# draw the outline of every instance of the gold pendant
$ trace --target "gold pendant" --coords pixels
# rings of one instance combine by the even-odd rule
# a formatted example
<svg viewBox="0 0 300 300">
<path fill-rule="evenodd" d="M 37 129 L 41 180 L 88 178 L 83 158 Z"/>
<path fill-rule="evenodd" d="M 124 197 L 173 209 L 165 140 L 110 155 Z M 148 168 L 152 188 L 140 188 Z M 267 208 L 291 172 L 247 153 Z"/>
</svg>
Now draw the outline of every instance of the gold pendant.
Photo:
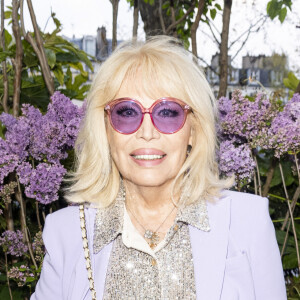
<svg viewBox="0 0 300 300">
<path fill-rule="evenodd" d="M 148 230 L 147 230 L 144 235 L 145 238 L 149 239 L 148 243 L 151 249 L 153 249 L 157 246 L 159 241 L 159 237 L 158 233 Z"/>
</svg>

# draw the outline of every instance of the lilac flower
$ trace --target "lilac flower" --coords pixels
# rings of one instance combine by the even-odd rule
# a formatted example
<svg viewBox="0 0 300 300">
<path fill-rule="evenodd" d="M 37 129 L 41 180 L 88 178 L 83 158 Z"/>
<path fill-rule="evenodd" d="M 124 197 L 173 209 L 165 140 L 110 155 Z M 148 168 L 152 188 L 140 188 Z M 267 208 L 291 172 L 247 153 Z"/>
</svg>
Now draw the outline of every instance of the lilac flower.
<svg viewBox="0 0 300 300">
<path fill-rule="evenodd" d="M 21 267 L 12 267 L 8 272 L 7 276 L 11 279 L 15 280 L 17 283 L 19 287 L 20 287 L 24 286 L 27 281 L 27 278 L 34 278 L 34 274 L 32 272 L 27 266 L 23 265 L 19 266 Z"/>
<path fill-rule="evenodd" d="M 58 190 L 66 170 L 61 166 L 60 161 L 67 158 L 69 150 L 73 148 L 78 134 L 80 123 L 85 111 L 85 106 L 80 108 L 73 104 L 69 98 L 58 92 L 51 97 L 51 101 L 48 106 L 48 110 L 44 116 L 37 108 L 27 104 L 22 105 L 22 116 L 15 118 L 9 114 L 1 113 L 0 120 L 6 127 L 5 139 L 0 138 L 0 192 L 4 187 L 4 179 L 11 173 L 16 172 L 19 178 L 20 183 L 25 186 L 25 192 L 26 196 L 36 199 L 45 204 L 58 199 Z M 33 165 L 37 165 L 36 169 Z"/>
<path fill-rule="evenodd" d="M 45 249 L 42 237 L 42 232 L 40 231 L 38 232 L 37 232 L 34 238 L 34 240 L 32 244 L 33 249 L 35 256 L 36 261 L 38 262 L 42 262 L 45 253 Z"/>
<path fill-rule="evenodd" d="M 17 188 L 17 183 L 14 181 L 12 181 L 7 184 L 3 185 L 2 189 L 0 191 L 0 199 L 2 199 L 4 203 L 11 203 L 12 199 L 11 200 L 11 195 L 14 194 L 15 190 L 16 186 Z"/>
<path fill-rule="evenodd" d="M 14 231 L 6 230 L 8 231 L 3 232 L 0 238 L 0 246 L 2 246 L 4 252 L 6 252 L 6 253 L 14 256 L 18 256 L 18 257 L 23 255 L 28 251 L 28 247 L 23 243 L 23 234 L 20 230 Z"/>
<path fill-rule="evenodd" d="M 272 102 L 263 94 L 258 94 L 256 98 L 252 101 L 242 96 L 241 91 L 237 90 L 233 93 L 232 99 L 230 99 L 223 97 L 219 99 L 219 116 L 222 133 L 229 136 L 235 136 L 245 140 L 247 142 L 254 148 L 257 146 L 261 146 L 262 141 L 263 141 L 268 133 L 268 129 L 270 126 L 272 119 L 277 115 L 277 107 L 278 105 Z"/>
<path fill-rule="evenodd" d="M 0 149 L 1 153 L 12 154 L 17 155 L 19 160 L 25 160 L 28 155 L 27 151 L 30 141 L 30 126 L 25 117 L 21 117 L 13 122 L 8 122 L 7 114 L 1 113 L 0 119 L 3 123 L 7 125 L 6 130 L 5 137 L 5 141 L 1 140 Z"/>
<path fill-rule="evenodd" d="M 1 156 L 0 154 L 0 183 L 2 187 L 4 179 L 6 177 L 15 170 L 18 164 L 18 156 L 14 154 L 8 154 L 4 152 Z"/>
<path fill-rule="evenodd" d="M 13 115 L 6 113 L 2 113 L 0 116 L 0 120 L 4 126 L 8 128 L 12 128 L 17 121 L 15 117 Z"/>
<path fill-rule="evenodd" d="M 275 150 L 275 156 L 279 157 L 284 154 L 288 152 L 297 153 L 300 149 L 300 94 L 295 94 L 291 100 L 285 105 L 283 111 L 278 113 L 278 114 L 274 119 L 272 123 L 269 131 L 270 139 L 270 147 L 273 147 Z"/>
<path fill-rule="evenodd" d="M 239 180 L 243 179 L 247 179 L 251 178 L 253 174 L 253 170 L 255 166 L 255 163 L 251 156 L 251 151 L 250 147 L 246 144 L 242 144 L 237 146 L 234 145 L 233 141 L 227 140 L 220 143 L 219 158 L 219 167 L 222 175 L 229 177 L 235 175 Z"/>
<path fill-rule="evenodd" d="M 30 177 L 32 172 L 32 168 L 31 164 L 26 161 L 23 161 L 17 168 L 17 174 L 19 178 L 20 183 L 26 185 L 28 185 L 30 181 Z"/>
<path fill-rule="evenodd" d="M 58 191 L 61 185 L 62 179 L 66 172 L 66 169 L 62 166 L 58 164 L 54 164 L 40 163 L 36 168 L 32 170 L 29 181 L 28 185 L 25 185 L 25 195 L 30 198 L 35 199 L 43 204 L 48 204 L 58 199 Z"/>
</svg>

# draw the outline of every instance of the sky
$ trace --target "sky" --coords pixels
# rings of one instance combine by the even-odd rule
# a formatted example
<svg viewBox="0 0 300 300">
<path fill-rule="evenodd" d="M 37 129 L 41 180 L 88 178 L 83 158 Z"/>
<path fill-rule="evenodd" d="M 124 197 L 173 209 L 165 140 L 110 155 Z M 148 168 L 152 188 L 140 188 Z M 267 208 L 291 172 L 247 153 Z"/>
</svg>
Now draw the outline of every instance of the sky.
<svg viewBox="0 0 300 300">
<path fill-rule="evenodd" d="M 107 38 L 111 38 L 112 24 L 112 6 L 109 0 L 32 0 L 33 5 L 39 26 L 47 31 L 53 30 L 54 26 L 51 20 L 47 22 L 52 11 L 55 12 L 57 17 L 63 25 L 62 35 L 63 34 L 71 38 L 74 34 L 78 38 L 84 35 L 95 35 L 98 27 L 105 26 L 107 30 Z M 287 54 L 289 58 L 289 65 L 290 69 L 300 74 L 300 30 L 295 27 L 300 25 L 300 0 L 294 0 L 292 12 L 289 12 L 285 21 L 282 25 L 278 19 L 272 21 L 269 19 L 261 28 L 258 32 L 251 35 L 243 48 L 233 61 L 233 65 L 237 67 L 241 67 L 242 56 L 247 54 L 254 55 L 259 55 L 261 54 L 270 55 L 274 52 Z M 268 0 L 234 0 L 233 2 L 230 26 L 229 44 L 249 28 L 250 24 L 259 18 L 261 14 L 265 14 Z M 215 54 L 218 50 L 216 43 L 211 40 L 211 34 L 206 24 L 200 23 L 199 29 L 197 34 L 198 46 L 198 55 L 202 57 L 205 61 L 209 63 L 213 54 Z M 132 34 L 133 12 L 126 0 L 120 0 L 119 6 L 118 25 L 118 39 L 130 39 Z M 222 16 L 219 12 L 214 22 L 218 31 L 221 31 L 222 25 Z M 25 25 L 27 30 L 31 30 L 30 17 L 25 8 Z M 229 54 L 234 56 L 242 42 L 242 40 L 230 48 Z M 138 34 L 139 38 L 144 39 L 143 23 L 140 18 Z M 218 1 L 222 7 L 223 1 Z"/>
</svg>

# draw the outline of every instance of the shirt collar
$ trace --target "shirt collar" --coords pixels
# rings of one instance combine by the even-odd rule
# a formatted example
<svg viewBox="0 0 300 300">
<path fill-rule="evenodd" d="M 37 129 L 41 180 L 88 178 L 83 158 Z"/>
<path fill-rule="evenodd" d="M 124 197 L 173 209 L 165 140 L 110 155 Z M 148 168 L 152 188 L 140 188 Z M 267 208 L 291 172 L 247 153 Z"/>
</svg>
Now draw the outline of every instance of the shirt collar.
<svg viewBox="0 0 300 300">
<path fill-rule="evenodd" d="M 94 226 L 94 236 L 93 249 L 94 253 L 98 253 L 102 248 L 114 240 L 115 240 L 118 235 L 122 233 L 124 220 L 124 215 L 125 205 L 124 201 L 122 197 L 117 197 L 115 201 L 107 208 L 98 208 Z M 190 205 L 180 209 L 174 222 L 182 222 L 192 226 L 200 230 L 205 231 L 209 231 L 210 229 L 207 210 L 207 205 L 205 200 L 201 200 L 196 203 Z"/>
<path fill-rule="evenodd" d="M 197 202 L 180 209 L 175 220 L 175 221 L 179 221 L 185 223 L 203 231 L 210 231 L 209 221 L 208 216 L 207 209 L 207 205 L 205 200 L 201 200 Z"/>
</svg>

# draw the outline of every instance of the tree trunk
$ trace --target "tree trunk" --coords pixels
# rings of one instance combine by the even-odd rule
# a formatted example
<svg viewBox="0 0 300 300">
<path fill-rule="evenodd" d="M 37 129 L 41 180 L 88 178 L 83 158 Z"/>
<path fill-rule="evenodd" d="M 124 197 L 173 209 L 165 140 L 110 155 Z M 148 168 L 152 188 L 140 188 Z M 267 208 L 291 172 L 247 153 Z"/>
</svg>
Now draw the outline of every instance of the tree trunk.
<svg viewBox="0 0 300 300">
<path fill-rule="evenodd" d="M 117 22 L 118 10 L 119 0 L 111 0 L 111 1 L 113 8 L 113 21 L 112 38 L 112 50 L 116 50 L 115 49 L 117 46 Z"/>
<path fill-rule="evenodd" d="M 32 23 L 34 30 L 36 42 L 36 44 L 34 40 L 30 33 L 25 33 L 24 25 L 22 24 L 24 38 L 31 44 L 39 60 L 42 72 L 43 77 L 48 90 L 51 96 L 54 93 L 55 89 L 54 82 L 46 56 L 44 48 L 43 42 L 37 22 L 31 0 L 27 0 L 27 3 L 31 18 Z M 22 12 L 21 13 L 21 20 L 23 20 L 23 5 L 21 5 Z"/>
<path fill-rule="evenodd" d="M 21 83 L 22 64 L 23 58 L 23 48 L 21 40 L 21 35 L 19 23 L 18 18 L 18 14 L 19 6 L 20 4 L 18 0 L 13 0 L 12 3 L 12 26 L 13 34 L 15 38 L 16 48 L 16 55 L 14 59 L 12 60 L 14 69 L 14 76 L 13 99 L 13 114 L 16 118 L 19 114 L 20 101 Z"/>
<path fill-rule="evenodd" d="M 134 4 L 133 21 L 133 39 L 137 38 L 138 25 L 138 21 L 139 5 L 139 0 L 134 0 Z"/>
<path fill-rule="evenodd" d="M 220 83 L 218 99 L 219 98 L 223 96 L 226 96 L 228 75 L 228 45 L 229 29 L 231 10 L 232 4 L 232 0 L 224 0 L 223 19 L 223 26 L 221 35 L 220 56 Z"/>
<path fill-rule="evenodd" d="M 5 59 L 2 63 L 3 79 L 3 95 L 2 104 L 4 112 L 8 113 L 9 112 L 8 105 L 9 89 L 7 73 L 6 63 Z M 1 27 L 0 46 L 4 52 L 6 48 L 5 42 L 4 19 L 4 0 L 2 0 L 1 3 Z"/>
<path fill-rule="evenodd" d="M 191 36 L 192 48 L 192 52 L 194 56 L 195 61 L 197 64 L 197 59 L 198 55 L 197 50 L 197 42 L 196 35 L 200 20 L 204 10 L 205 4 L 205 0 L 199 0 L 198 4 L 198 8 L 196 17 L 194 22 L 192 26 L 191 27 Z"/>
<path fill-rule="evenodd" d="M 6 203 L 5 206 L 4 211 L 4 215 L 7 228 L 7 230 L 9 230 L 14 231 L 14 224 L 12 212 L 12 204 L 10 203 Z"/>
<path fill-rule="evenodd" d="M 177 11 L 172 0 L 170 3 L 170 10 L 171 14 L 169 16 L 166 14 L 166 10 L 162 10 L 160 14 L 161 5 L 151 5 L 148 3 L 143 2 L 145 1 L 140 1 L 139 5 L 139 9 L 142 19 L 144 23 L 144 30 L 147 38 L 151 36 L 159 35 L 164 34 L 173 36 L 177 36 L 176 26 L 185 20 L 190 13 L 194 10 L 195 6 L 195 1 L 191 1 L 190 7 L 187 9 L 185 14 L 179 19 L 175 21 Z M 158 2 L 162 5 L 162 0 Z"/>
<path fill-rule="evenodd" d="M 149 3 L 145 3 L 145 1 L 140 1 L 139 4 L 139 9 L 143 23 L 144 23 L 144 30 L 147 38 L 151 36 L 164 34 L 163 33 L 160 17 L 159 9 L 159 5 L 150 5 Z M 165 27 L 167 27 L 172 23 L 170 17 L 165 15 L 162 11 L 162 14 L 163 20 Z"/>
</svg>

